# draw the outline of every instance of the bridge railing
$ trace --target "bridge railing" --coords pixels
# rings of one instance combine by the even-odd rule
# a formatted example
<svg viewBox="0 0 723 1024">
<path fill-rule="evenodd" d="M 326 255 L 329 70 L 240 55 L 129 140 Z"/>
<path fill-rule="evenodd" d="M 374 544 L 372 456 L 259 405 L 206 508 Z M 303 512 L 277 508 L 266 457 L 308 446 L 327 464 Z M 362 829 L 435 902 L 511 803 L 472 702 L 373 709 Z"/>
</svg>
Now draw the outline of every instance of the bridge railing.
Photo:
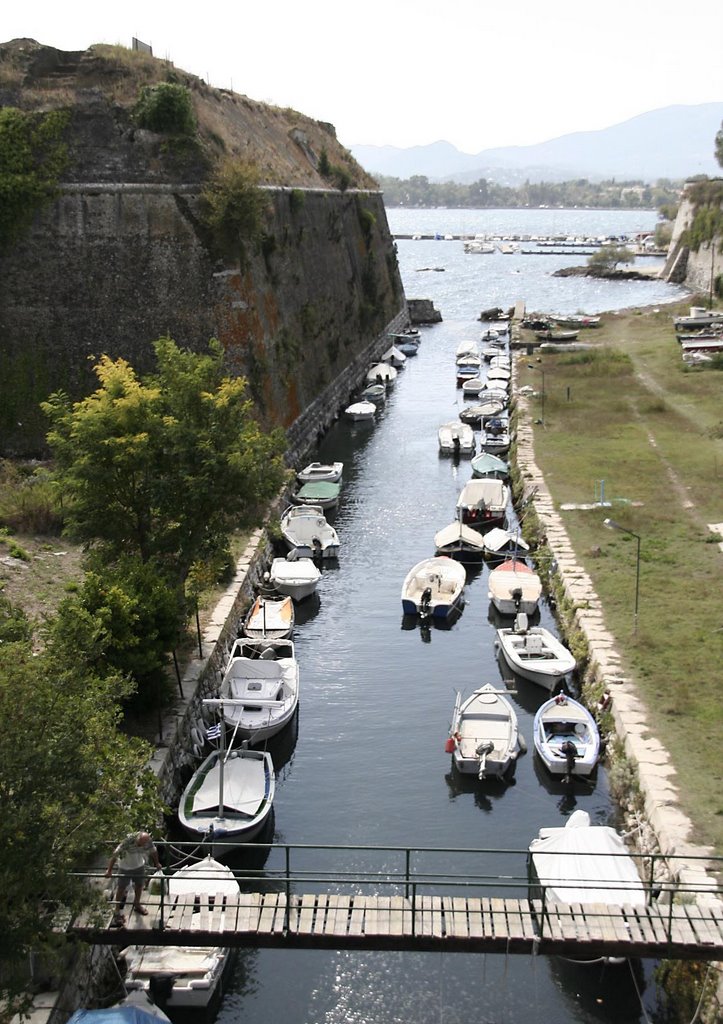
<svg viewBox="0 0 723 1024">
<path fill-rule="evenodd" d="M 533 871 L 529 851 L 512 848 L 357 846 L 338 844 L 317 844 L 251 843 L 219 853 L 222 844 L 214 840 L 215 852 L 231 867 L 243 893 L 284 893 L 285 923 L 287 928 L 295 897 L 319 894 L 372 895 L 401 895 L 408 901 L 413 935 L 417 925 L 417 917 L 423 896 L 456 896 L 535 900 L 537 929 L 542 937 L 548 918 L 548 887 L 540 884 Z M 672 934 L 674 904 L 693 903 L 703 895 L 708 900 L 722 899 L 723 891 L 717 879 L 723 874 L 723 857 L 678 857 L 660 854 L 605 854 L 606 858 L 634 859 L 641 881 L 632 885 L 630 903 L 640 902 L 641 892 L 647 905 L 654 903 L 667 919 L 668 936 Z M 572 903 L 620 904 L 620 892 L 631 885 L 614 878 L 604 883 L 590 871 L 590 879 L 577 877 L 569 882 Z M 187 859 L 202 857 L 205 851 L 192 843 L 158 844 L 170 873 Z M 163 928 L 169 906 L 164 885 L 160 886 L 158 927 Z M 557 913 L 566 888 L 564 879 L 555 882 Z M 582 852 L 574 855 L 579 860 L 601 855 Z M 696 881 L 684 881 L 693 868 Z M 616 894 L 605 900 L 606 888 Z M 579 893 L 590 891 L 590 900 Z"/>
</svg>

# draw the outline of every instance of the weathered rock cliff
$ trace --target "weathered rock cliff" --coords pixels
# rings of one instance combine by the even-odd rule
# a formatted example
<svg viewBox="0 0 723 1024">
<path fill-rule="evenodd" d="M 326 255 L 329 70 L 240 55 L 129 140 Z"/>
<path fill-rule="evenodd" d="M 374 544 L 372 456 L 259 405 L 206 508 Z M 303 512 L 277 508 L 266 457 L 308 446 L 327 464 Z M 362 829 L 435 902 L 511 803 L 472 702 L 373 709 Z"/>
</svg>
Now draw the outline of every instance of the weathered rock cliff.
<svg viewBox="0 0 723 1024">
<path fill-rule="evenodd" d="M 696 204 L 691 200 L 689 184 L 684 192 L 679 206 L 666 262 L 661 274 L 666 280 L 687 286 L 691 291 L 711 296 L 715 295 L 715 284 L 723 275 L 723 237 L 718 236 L 709 241 L 704 241 L 695 248 L 690 246 L 688 236 L 696 214 Z"/>
<path fill-rule="evenodd" d="M 200 350 L 214 335 L 224 343 L 231 372 L 246 375 L 263 421 L 291 428 L 310 406 L 338 401 L 359 375 L 368 356 L 406 306 L 381 194 L 335 139 L 333 127 L 214 89 L 173 69 L 192 94 L 199 130 L 192 146 L 176 147 L 160 135 L 134 127 L 132 112 L 140 81 L 170 72 L 164 63 L 143 56 L 140 74 L 126 53 L 103 55 L 105 47 L 69 55 L 25 40 L 0 46 L 1 103 L 27 109 L 70 108 L 71 116 L 64 136 L 69 162 L 57 198 L 36 215 L 30 229 L 0 259 L 0 348 L 4 370 L 0 384 L 0 445 L 5 452 L 40 452 L 45 427 L 36 404 L 59 387 L 78 397 L 92 388 L 91 359 L 103 353 L 128 359 L 140 372 L 151 368 L 152 340 L 167 333 L 183 346 Z M 257 240 L 244 242 L 242 260 L 222 257 L 201 217 L 201 188 L 221 153 L 241 156 L 255 165 L 263 183 L 262 233 Z M 318 169 L 322 149 L 333 168 L 345 167 L 345 191 L 334 189 Z"/>
</svg>

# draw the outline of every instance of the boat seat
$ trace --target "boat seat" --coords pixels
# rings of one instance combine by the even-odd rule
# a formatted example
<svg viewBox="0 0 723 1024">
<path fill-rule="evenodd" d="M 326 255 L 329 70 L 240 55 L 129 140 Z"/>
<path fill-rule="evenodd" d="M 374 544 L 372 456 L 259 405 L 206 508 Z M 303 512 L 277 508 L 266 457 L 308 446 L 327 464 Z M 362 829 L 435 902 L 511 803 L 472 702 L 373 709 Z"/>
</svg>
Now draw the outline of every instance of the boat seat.
<svg viewBox="0 0 723 1024">
<path fill-rule="evenodd" d="M 526 650 L 529 654 L 538 655 L 542 655 L 543 651 L 543 646 L 542 637 L 536 634 L 530 634 L 526 636 L 525 645 Z"/>
</svg>

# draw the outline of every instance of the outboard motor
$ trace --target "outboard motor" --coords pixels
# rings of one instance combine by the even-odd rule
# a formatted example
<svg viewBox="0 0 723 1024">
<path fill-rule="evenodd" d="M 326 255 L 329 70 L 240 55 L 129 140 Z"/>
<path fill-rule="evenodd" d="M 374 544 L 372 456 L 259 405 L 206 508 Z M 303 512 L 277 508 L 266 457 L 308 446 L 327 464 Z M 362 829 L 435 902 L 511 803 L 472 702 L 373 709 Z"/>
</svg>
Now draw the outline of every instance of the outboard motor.
<svg viewBox="0 0 723 1024">
<path fill-rule="evenodd" d="M 427 617 L 429 616 L 431 607 L 432 591 L 431 587 L 426 587 L 422 593 L 420 600 L 420 615 Z"/>
<path fill-rule="evenodd" d="M 157 1006 L 164 1008 L 171 997 L 176 978 L 173 974 L 160 972 L 151 974 L 148 980 L 148 987 L 150 996 L 153 1003 Z"/>
<path fill-rule="evenodd" d="M 516 611 L 519 615 L 519 610 L 522 600 L 522 589 L 518 587 L 511 590 L 510 595 L 514 603 Z"/>
<path fill-rule="evenodd" d="M 575 745 L 571 740 L 566 740 L 560 747 L 561 753 L 565 756 L 567 773 L 566 778 L 567 783 L 571 781 L 571 777 L 574 773 L 576 760 L 579 754 Z"/>
<path fill-rule="evenodd" d="M 485 777 L 486 767 L 486 757 L 494 751 L 494 742 L 487 740 L 489 741 L 484 741 L 477 746 L 476 753 L 480 758 L 480 764 L 478 773 L 478 777 L 481 781 Z"/>
</svg>

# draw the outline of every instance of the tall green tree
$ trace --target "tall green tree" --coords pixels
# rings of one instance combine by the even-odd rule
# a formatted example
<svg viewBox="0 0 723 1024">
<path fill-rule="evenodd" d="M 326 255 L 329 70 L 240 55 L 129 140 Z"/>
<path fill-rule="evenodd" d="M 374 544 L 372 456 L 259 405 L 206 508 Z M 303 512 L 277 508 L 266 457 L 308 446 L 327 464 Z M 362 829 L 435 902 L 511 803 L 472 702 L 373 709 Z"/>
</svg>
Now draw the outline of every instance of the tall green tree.
<svg viewBox="0 0 723 1024">
<path fill-rule="evenodd" d="M 75 873 L 91 867 L 95 854 L 103 863 L 109 844 L 135 827 L 153 827 L 163 811 L 155 778 L 147 766 L 151 750 L 145 742 L 122 735 L 117 729 L 120 712 L 118 700 L 130 685 L 120 676 L 94 676 L 77 657 L 66 661 L 52 640 L 37 654 L 23 629 L 19 639 L 8 641 L 9 631 L 17 636 L 18 613 L 5 604 L 0 609 L 0 629 L 6 641 L 0 644 L 0 806 L 4 812 L 0 845 L 0 1019 L 22 1005 L 23 992 L 27 989 L 27 963 L 31 952 L 52 958 L 61 954 L 65 939 L 53 928 L 55 908 L 72 912 L 96 904 L 99 894 Z"/>
<path fill-rule="evenodd" d="M 722 168 L 723 166 L 723 122 L 715 137 L 715 154 L 717 161 Z"/>
<path fill-rule="evenodd" d="M 266 434 L 254 418 L 252 404 L 246 397 L 246 380 L 224 375 L 222 346 L 216 341 L 210 342 L 208 352 L 199 354 L 180 349 L 169 337 L 155 342 L 158 371 L 141 380 L 126 361 L 102 357 L 94 369 L 101 387 L 84 400 L 72 404 L 63 393 L 53 394 L 43 407 L 52 424 L 47 438 L 57 465 L 57 476 L 63 491 L 69 534 L 99 549 L 105 561 L 114 562 L 122 553 L 134 553 L 144 562 L 155 560 L 180 589 L 195 561 L 216 559 L 228 550 L 228 537 L 234 528 L 254 522 L 261 505 L 277 492 L 285 476 L 283 457 L 285 438 L 280 428 Z"/>
</svg>

